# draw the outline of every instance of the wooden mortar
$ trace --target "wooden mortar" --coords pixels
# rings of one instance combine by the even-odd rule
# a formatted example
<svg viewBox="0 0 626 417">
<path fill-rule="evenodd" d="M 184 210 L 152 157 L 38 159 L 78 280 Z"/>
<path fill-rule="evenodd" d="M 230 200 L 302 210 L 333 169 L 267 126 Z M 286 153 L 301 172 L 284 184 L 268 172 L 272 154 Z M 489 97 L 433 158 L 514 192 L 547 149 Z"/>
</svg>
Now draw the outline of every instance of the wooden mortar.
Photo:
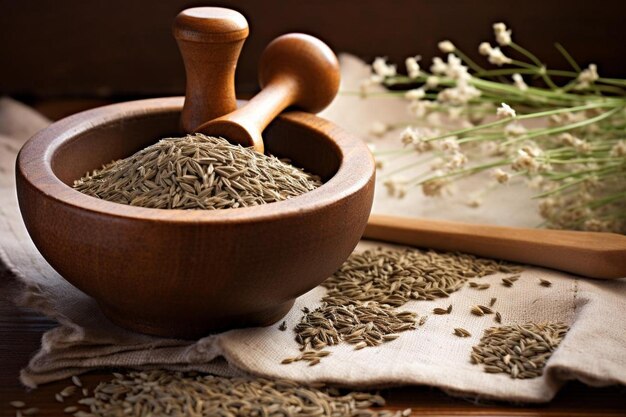
<svg viewBox="0 0 626 417">
<path fill-rule="evenodd" d="M 55 123 L 29 140 L 19 154 L 16 168 L 17 190 L 20 209 L 30 236 L 43 256 L 56 271 L 75 286 L 96 299 L 105 314 L 114 322 L 131 330 L 167 337 L 196 338 L 211 332 L 235 327 L 269 325 L 280 319 L 293 305 L 295 298 L 318 285 L 335 271 L 351 253 L 364 231 L 372 204 L 374 188 L 374 162 L 367 147 L 362 141 L 329 122 L 305 112 L 283 113 L 269 125 L 263 135 L 265 150 L 274 155 L 291 159 L 294 164 L 322 177 L 324 184 L 317 189 L 292 199 L 260 206 L 212 211 L 196 210 L 162 210 L 129 206 L 98 199 L 78 192 L 70 185 L 87 172 L 113 160 L 126 157 L 164 137 L 179 136 L 196 127 L 201 117 L 194 115 L 181 118 L 194 106 L 183 107 L 183 97 L 126 102 L 79 113 Z M 216 50 L 233 50 L 241 40 L 228 40 L 229 47 L 220 46 L 221 36 L 195 37 L 200 44 L 208 39 L 219 46 Z M 206 26 L 192 19 L 196 27 L 230 30 L 230 23 L 215 21 Z M 235 65 L 226 65 L 214 79 L 231 80 Z M 188 86 L 186 101 L 205 97 Z M 229 97 L 230 86 L 223 86 L 224 97 Z"/>
</svg>

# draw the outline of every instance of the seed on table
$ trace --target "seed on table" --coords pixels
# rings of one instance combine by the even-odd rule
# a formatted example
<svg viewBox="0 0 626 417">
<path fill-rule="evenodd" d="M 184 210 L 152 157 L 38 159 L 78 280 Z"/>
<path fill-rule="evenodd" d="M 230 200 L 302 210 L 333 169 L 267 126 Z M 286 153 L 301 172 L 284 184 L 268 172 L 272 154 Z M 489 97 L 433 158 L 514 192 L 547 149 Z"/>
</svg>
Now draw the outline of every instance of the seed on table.
<svg viewBox="0 0 626 417">
<path fill-rule="evenodd" d="M 17 408 L 21 408 L 25 407 L 26 404 L 22 401 L 11 401 L 10 404 L 12 407 Z"/>
<path fill-rule="evenodd" d="M 433 313 L 437 315 L 441 315 L 448 314 L 448 313 L 447 309 L 439 308 L 434 308 L 433 311 Z"/>
<path fill-rule="evenodd" d="M 545 287 L 549 287 L 553 284 L 549 281 L 544 279 L 540 279 L 540 285 Z"/>
<path fill-rule="evenodd" d="M 33 415 L 39 413 L 39 409 L 35 407 L 31 407 L 22 411 L 22 413 L 24 416 L 28 416 Z"/>
<path fill-rule="evenodd" d="M 497 323 L 501 323 L 502 322 L 502 318 L 500 312 L 496 312 L 495 314 L 495 318 L 494 319 Z"/>
<path fill-rule="evenodd" d="M 473 306 L 471 310 L 471 313 L 477 316 L 484 316 L 485 313 L 483 311 L 479 306 Z"/>
<path fill-rule="evenodd" d="M 74 406 L 69 406 L 65 408 L 64 407 L 64 412 L 69 414 L 78 411 L 78 407 Z"/>
<path fill-rule="evenodd" d="M 287 321 L 283 321 L 278 328 L 281 331 L 285 331 L 287 327 L 286 322 Z"/>
<path fill-rule="evenodd" d="M 492 309 L 486 306 L 480 305 L 476 306 L 485 314 L 492 314 L 495 312 Z"/>
<path fill-rule="evenodd" d="M 472 334 L 468 331 L 462 328 L 456 328 L 454 329 L 454 333 L 456 336 L 463 337 L 470 337 L 471 335 Z"/>
<path fill-rule="evenodd" d="M 71 379 L 72 383 L 78 387 L 82 387 L 83 386 L 82 382 L 78 376 L 72 376 Z"/>
<path fill-rule="evenodd" d="M 55 396 L 56 401 L 60 403 L 63 403 L 64 401 L 64 397 L 62 396 L 58 393 L 56 393 Z"/>
<path fill-rule="evenodd" d="M 507 287 L 512 287 L 514 281 L 511 280 L 507 278 L 502 278 L 502 284 Z"/>
<path fill-rule="evenodd" d="M 490 307 L 494 306 L 495 302 L 496 304 L 497 298 L 493 297 L 492 299 L 491 297 L 490 303 Z"/>
</svg>

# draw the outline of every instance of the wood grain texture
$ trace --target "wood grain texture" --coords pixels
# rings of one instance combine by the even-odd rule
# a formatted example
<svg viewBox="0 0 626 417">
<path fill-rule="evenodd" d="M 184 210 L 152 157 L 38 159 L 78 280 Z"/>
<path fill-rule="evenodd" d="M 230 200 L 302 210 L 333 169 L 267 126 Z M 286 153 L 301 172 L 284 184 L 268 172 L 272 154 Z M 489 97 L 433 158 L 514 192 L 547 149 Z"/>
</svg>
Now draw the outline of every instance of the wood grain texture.
<svg viewBox="0 0 626 417">
<path fill-rule="evenodd" d="M 378 215 L 371 215 L 363 237 L 379 240 L 441 250 L 462 252 L 556 269 L 587 277 L 605 279 L 626 278 L 626 236 L 610 233 L 585 232 L 519 228 L 461 223 L 426 219 L 420 219 Z"/>
<path fill-rule="evenodd" d="M 280 113 L 288 107 L 292 107 L 316 114 L 330 104 L 338 92 L 340 80 L 340 73 L 338 60 L 330 48 L 319 39 L 306 34 L 292 33 L 278 37 L 269 44 L 262 55 L 259 66 L 259 78 L 262 90 L 245 105 L 233 112 L 213 120 L 208 119 L 196 131 L 207 135 L 223 137 L 246 146 L 251 146 L 259 152 L 264 153 L 262 133 L 270 122 Z"/>
<path fill-rule="evenodd" d="M 68 186 L 77 178 L 106 162 L 127 156 L 163 137 L 177 134 L 183 98 L 168 98 L 122 103 L 88 111 L 57 122 L 35 136 L 23 148 L 17 160 L 17 190 L 20 209 L 29 233 L 42 255 L 66 279 L 97 300 L 105 313 L 114 322 L 137 331 L 165 336 L 196 337 L 218 329 L 274 323 L 288 311 L 296 297 L 316 286 L 339 267 L 356 245 L 364 229 L 372 203 L 374 187 L 374 163 L 366 144 L 332 124 L 307 113 L 294 112 L 280 116 L 267 130 L 265 140 L 268 151 L 279 157 L 288 157 L 296 165 L 321 176 L 325 183 L 317 189 L 292 199 L 266 205 L 228 210 L 160 210 L 116 204 L 85 195 Z"/>
<path fill-rule="evenodd" d="M 603 388 L 594 388 L 573 382 L 566 385 L 549 404 L 536 405 L 509 404 L 502 402 L 473 401 L 450 397 L 439 390 L 423 386 L 396 388 L 381 391 L 388 403 L 383 409 L 396 410 L 413 409 L 412 416 L 423 416 L 442 417 L 465 416 L 584 417 L 590 416 L 605 417 L 621 417 L 626 406 L 626 388 L 618 386 Z M 40 408 L 38 416 L 47 417 L 64 415 L 62 409 L 68 405 L 59 403 L 54 399 L 54 395 L 70 384 L 68 380 L 47 384 L 35 390 L 26 390 L 18 381 L 19 369 L 25 366 L 31 356 L 39 347 L 42 333 L 55 326 L 55 322 L 28 309 L 16 307 L 11 301 L 17 294 L 17 283 L 0 262 L 0 417 L 15 417 L 15 412 L 8 403 L 14 400 L 22 400 L 30 406 Z M 109 380 L 112 376 L 105 369 L 80 376 L 83 383 L 91 390 L 101 381 Z"/>
<path fill-rule="evenodd" d="M 183 10 L 174 18 L 173 33 L 184 61 L 186 76 L 185 102 L 183 107 L 181 119 L 182 129 L 190 134 L 202 123 L 234 111 L 237 107 L 235 93 L 235 71 L 241 50 L 249 32 L 247 20 L 240 13 L 229 9 L 213 7 L 199 7 Z"/>
</svg>

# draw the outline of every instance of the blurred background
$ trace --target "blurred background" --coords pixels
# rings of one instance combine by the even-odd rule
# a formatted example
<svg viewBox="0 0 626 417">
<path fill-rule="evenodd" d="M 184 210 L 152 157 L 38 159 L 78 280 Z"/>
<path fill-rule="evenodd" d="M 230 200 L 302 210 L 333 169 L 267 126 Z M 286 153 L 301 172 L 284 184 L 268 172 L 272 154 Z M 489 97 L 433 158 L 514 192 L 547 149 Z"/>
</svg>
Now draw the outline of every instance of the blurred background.
<svg viewBox="0 0 626 417">
<path fill-rule="evenodd" d="M 623 0 L 583 1 L 526 0 L 522 1 L 466 0 L 315 0 L 311 1 L 277 0 L 250 1 L 94 0 L 0 0 L 0 93 L 23 101 L 53 119 L 90 107 L 110 102 L 145 97 L 180 95 L 184 93 L 184 70 L 171 30 L 172 19 L 182 9 L 195 6 L 224 6 L 238 10 L 247 17 L 251 31 L 243 49 L 237 72 L 237 92 L 246 97 L 257 90 L 256 67 L 260 54 L 269 41 L 278 35 L 291 31 L 307 32 L 323 38 L 336 52 L 349 52 L 369 62 L 376 56 L 386 56 L 402 68 L 405 56 L 421 54 L 426 62 L 437 53 L 436 46 L 438 40 L 450 39 L 461 49 L 478 59 L 476 46 L 481 40 L 492 40 L 492 22 L 503 21 L 513 28 L 515 40 L 540 56 L 549 66 L 566 67 L 566 63 L 553 47 L 553 41 L 560 41 L 581 64 L 596 62 L 603 77 L 626 76 L 626 60 L 623 51 L 626 29 L 624 18 L 626 4 Z"/>
</svg>

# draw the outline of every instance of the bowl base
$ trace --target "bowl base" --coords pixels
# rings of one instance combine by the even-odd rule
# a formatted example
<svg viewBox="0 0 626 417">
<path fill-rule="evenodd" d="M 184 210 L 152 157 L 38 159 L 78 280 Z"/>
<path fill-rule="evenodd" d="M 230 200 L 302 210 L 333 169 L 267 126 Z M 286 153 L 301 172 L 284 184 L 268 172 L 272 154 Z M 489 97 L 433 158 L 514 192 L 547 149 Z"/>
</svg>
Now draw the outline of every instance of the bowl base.
<svg viewBox="0 0 626 417">
<path fill-rule="evenodd" d="M 294 304 L 295 299 L 263 311 L 236 316 L 225 316 L 218 319 L 208 318 L 191 323 L 187 322 L 182 323 L 164 318 L 156 320 L 146 320 L 138 317 L 134 317 L 127 312 L 122 312 L 111 306 L 101 303 L 99 305 L 103 313 L 110 321 L 119 326 L 129 330 L 149 335 L 169 338 L 190 339 L 198 339 L 211 334 L 236 328 L 269 326 L 277 322 L 287 314 Z"/>
</svg>

